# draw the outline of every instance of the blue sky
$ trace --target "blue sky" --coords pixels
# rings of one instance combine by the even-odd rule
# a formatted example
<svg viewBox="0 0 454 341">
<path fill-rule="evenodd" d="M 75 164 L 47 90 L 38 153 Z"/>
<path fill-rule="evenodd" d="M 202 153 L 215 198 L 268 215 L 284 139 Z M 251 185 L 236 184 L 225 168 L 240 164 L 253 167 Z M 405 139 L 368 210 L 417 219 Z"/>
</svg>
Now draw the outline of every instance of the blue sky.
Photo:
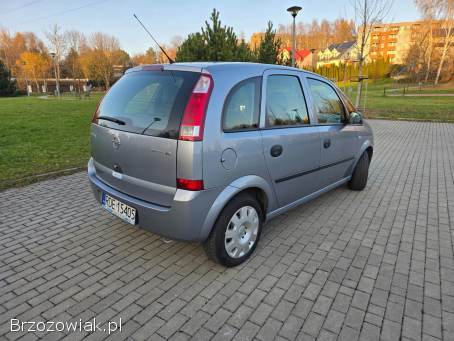
<svg viewBox="0 0 454 341">
<path fill-rule="evenodd" d="M 44 31 L 56 22 L 65 30 L 76 29 L 87 34 L 97 31 L 102 31 L 118 37 L 123 49 L 132 54 L 144 51 L 149 46 L 154 46 L 131 15 L 136 13 L 159 41 L 166 43 L 175 35 L 185 37 L 189 33 L 198 31 L 213 9 L 219 9 L 222 23 L 233 27 L 238 34 L 243 32 L 247 40 L 252 33 L 264 29 L 269 19 L 276 25 L 291 23 L 291 17 L 286 11 L 287 6 L 298 5 L 304 9 L 297 17 L 298 21 L 309 22 L 315 18 L 320 20 L 324 18 L 331 20 L 341 17 L 354 18 L 350 0 L 313 0 L 299 1 L 277 0 L 226 0 L 222 1 L 194 0 L 168 0 L 164 1 L 144 0 L 84 0 L 74 1 L 52 0 L 0 0 L 0 27 L 8 29 L 12 32 L 19 31 L 32 31 L 44 39 Z M 409 21 L 418 19 L 419 15 L 412 0 L 394 0 L 394 5 L 386 21 Z"/>
</svg>

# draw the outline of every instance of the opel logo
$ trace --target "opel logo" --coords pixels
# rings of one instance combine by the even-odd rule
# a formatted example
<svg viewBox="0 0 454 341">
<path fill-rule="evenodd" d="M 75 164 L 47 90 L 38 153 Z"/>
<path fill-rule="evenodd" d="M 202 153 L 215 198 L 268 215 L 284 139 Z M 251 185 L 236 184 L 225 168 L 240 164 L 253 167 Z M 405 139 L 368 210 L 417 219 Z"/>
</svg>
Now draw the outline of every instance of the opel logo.
<svg viewBox="0 0 454 341">
<path fill-rule="evenodd" d="M 119 148 L 121 143 L 120 144 L 120 140 L 119 137 L 114 135 L 112 140 L 112 144 L 114 149 L 118 149 Z"/>
</svg>

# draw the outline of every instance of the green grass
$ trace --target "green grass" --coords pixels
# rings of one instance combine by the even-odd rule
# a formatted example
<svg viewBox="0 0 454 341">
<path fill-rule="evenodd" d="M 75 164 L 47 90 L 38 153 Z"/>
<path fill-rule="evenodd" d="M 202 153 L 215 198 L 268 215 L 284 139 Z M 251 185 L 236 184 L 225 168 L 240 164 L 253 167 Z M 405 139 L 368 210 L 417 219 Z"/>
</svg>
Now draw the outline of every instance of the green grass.
<svg viewBox="0 0 454 341">
<path fill-rule="evenodd" d="M 436 88 L 424 88 L 418 89 L 420 88 L 415 88 L 405 89 L 405 93 L 403 89 L 404 88 L 399 88 L 399 89 L 393 92 L 389 92 L 389 94 L 403 95 L 404 93 L 407 94 L 422 94 L 420 95 L 429 94 L 453 94 L 454 96 L 454 89 L 446 88 L 442 89 Z"/>
<path fill-rule="evenodd" d="M 366 110 L 366 117 L 371 118 L 401 119 L 414 120 L 435 121 L 454 122 L 454 97 L 425 97 L 389 96 L 384 96 L 384 88 L 388 90 L 392 88 L 392 83 L 388 80 L 383 81 L 369 82 L 367 91 Z M 454 93 L 454 88 L 445 88 L 437 89 L 432 88 L 425 90 L 428 93 Z M 353 84 L 353 91 L 345 91 L 353 101 L 356 97 L 356 84 Z M 341 87 L 344 91 L 344 88 L 341 84 Z M 345 88 L 348 89 L 348 84 Z M 361 104 L 361 109 L 364 107 Z"/>
<path fill-rule="evenodd" d="M 15 180 L 29 177 L 40 174 L 78 167 L 84 167 L 87 163 L 89 152 L 89 136 L 90 120 L 101 95 L 94 94 L 90 99 L 44 99 L 32 97 L 0 98 L 0 119 L 1 123 L 0 136 L 0 188 L 10 187 Z"/>
</svg>

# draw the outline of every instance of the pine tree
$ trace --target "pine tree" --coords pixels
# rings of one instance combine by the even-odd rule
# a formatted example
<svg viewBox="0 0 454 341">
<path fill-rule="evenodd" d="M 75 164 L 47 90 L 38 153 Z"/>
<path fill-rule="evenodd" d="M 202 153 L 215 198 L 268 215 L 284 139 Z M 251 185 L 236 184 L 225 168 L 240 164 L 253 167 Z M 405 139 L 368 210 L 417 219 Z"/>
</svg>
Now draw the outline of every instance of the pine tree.
<svg viewBox="0 0 454 341">
<path fill-rule="evenodd" d="M 273 25 L 271 21 L 269 21 L 264 37 L 261 41 L 257 51 L 257 60 L 259 63 L 274 64 L 278 63 L 278 57 L 280 50 L 282 44 L 280 40 L 276 38 L 276 31 L 273 29 Z"/>
<path fill-rule="evenodd" d="M 205 28 L 202 28 L 202 34 L 207 44 L 207 50 L 208 60 L 215 61 L 231 61 L 235 60 L 235 54 L 237 46 L 237 38 L 232 27 L 221 26 L 221 22 L 219 19 L 219 12 L 214 9 L 211 15 L 211 25 L 207 20 L 205 23 Z"/>
<path fill-rule="evenodd" d="M 243 40 L 239 43 L 236 35 L 232 27 L 222 26 L 219 17 L 219 12 L 214 8 L 210 20 L 205 22 L 205 27 L 201 28 L 201 32 L 190 34 L 187 38 L 181 45 L 177 51 L 176 60 L 180 62 L 183 61 L 253 61 L 253 55 L 247 43 Z"/>
<path fill-rule="evenodd" d="M 180 62 L 189 61 L 204 61 L 209 60 L 208 58 L 206 44 L 202 35 L 198 31 L 197 33 L 191 34 L 188 37 L 180 46 L 177 51 L 176 60 Z"/>
<path fill-rule="evenodd" d="M 0 96 L 12 96 L 16 94 L 16 82 L 11 80 L 11 76 L 9 71 L 6 67 L 2 60 L 0 60 Z"/>
<path fill-rule="evenodd" d="M 243 39 L 237 47 L 236 51 L 235 60 L 237 61 L 244 62 L 248 62 L 255 61 L 255 57 L 248 44 Z"/>
</svg>

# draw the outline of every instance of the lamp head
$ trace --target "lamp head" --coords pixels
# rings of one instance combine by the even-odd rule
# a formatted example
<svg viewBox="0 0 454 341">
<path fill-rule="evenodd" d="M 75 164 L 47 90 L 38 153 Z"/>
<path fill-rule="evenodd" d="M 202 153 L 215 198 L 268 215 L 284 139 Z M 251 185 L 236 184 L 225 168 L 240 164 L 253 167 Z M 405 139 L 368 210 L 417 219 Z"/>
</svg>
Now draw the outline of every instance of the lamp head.
<svg viewBox="0 0 454 341">
<path fill-rule="evenodd" d="M 296 6 L 292 6 L 287 9 L 288 12 L 291 13 L 292 17 L 294 17 L 295 18 L 300 10 L 302 9 L 302 7 Z"/>
</svg>

